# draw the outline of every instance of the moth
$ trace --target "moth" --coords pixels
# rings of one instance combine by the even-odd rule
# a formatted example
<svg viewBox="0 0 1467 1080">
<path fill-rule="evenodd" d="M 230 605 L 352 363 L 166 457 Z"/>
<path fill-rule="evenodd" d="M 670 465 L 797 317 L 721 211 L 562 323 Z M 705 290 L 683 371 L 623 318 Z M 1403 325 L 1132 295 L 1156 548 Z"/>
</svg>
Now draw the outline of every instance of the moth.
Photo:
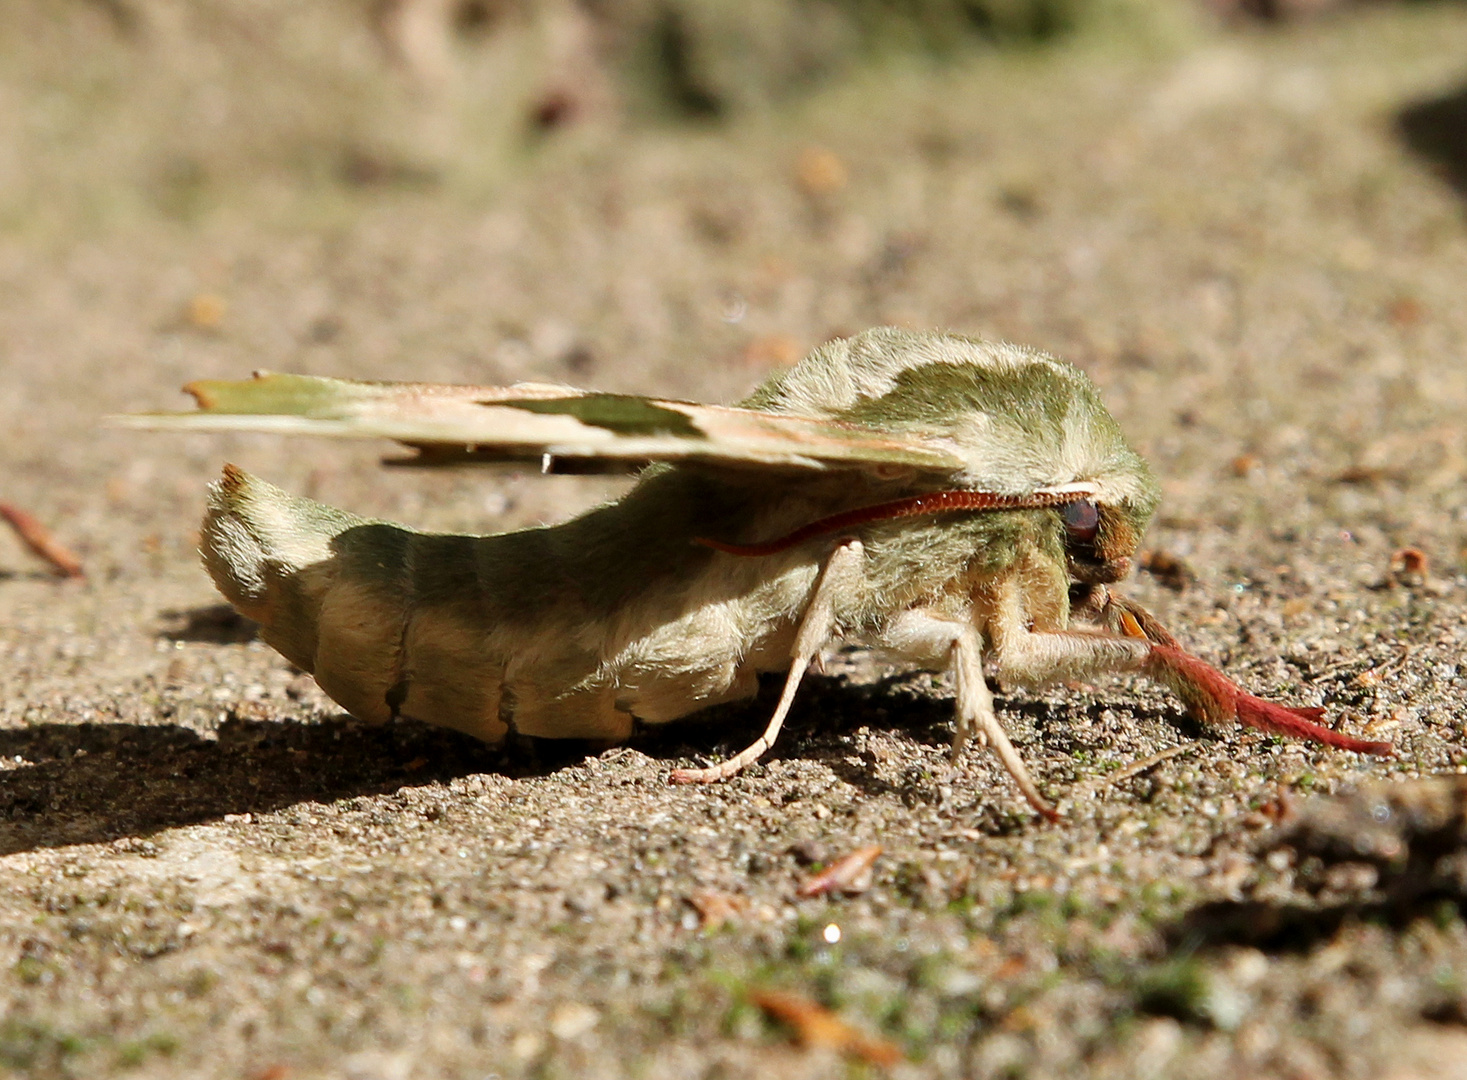
<svg viewBox="0 0 1467 1080">
<path fill-rule="evenodd" d="M 1160 489 L 1081 370 L 1030 348 L 946 334 L 883 328 L 827 343 L 732 407 L 524 384 L 504 388 L 364 382 L 258 372 L 250 381 L 190 383 L 199 411 L 127 418 L 135 426 L 195 431 L 242 430 L 393 439 L 415 450 L 418 464 L 538 461 L 545 473 L 641 469 L 628 495 L 562 524 L 484 536 L 430 535 L 294 497 L 229 465 L 211 490 L 201 535 L 202 561 L 222 594 L 348 713 L 370 723 L 401 715 L 463 731 L 494 744 L 510 735 L 624 741 L 638 723 L 661 724 L 756 692 L 760 673 L 785 672 L 783 691 L 766 730 L 752 745 L 717 765 L 673 770 L 673 782 L 713 782 L 735 775 L 773 745 L 810 663 L 833 641 L 869 646 L 907 665 L 950 674 L 955 693 L 954 754 L 974 738 L 994 750 L 1031 807 L 1055 817 L 1001 726 L 985 676 L 985 663 L 1002 682 L 1030 686 L 1136 671 L 1171 689 L 1195 718 L 1212 725 L 1233 721 L 1362 753 L 1390 754 L 1390 744 L 1356 739 L 1319 725 L 1322 709 L 1290 708 L 1257 699 L 1181 648 L 1150 613 L 1110 588 L 1127 575 Z"/>
</svg>

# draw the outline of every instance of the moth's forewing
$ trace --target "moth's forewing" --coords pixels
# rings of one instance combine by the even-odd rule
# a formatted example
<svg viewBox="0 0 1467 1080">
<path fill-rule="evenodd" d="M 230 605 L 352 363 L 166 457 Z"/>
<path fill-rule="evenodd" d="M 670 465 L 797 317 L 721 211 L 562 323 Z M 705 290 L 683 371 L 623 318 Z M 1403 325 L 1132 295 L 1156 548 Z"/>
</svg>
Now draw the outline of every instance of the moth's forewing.
<svg viewBox="0 0 1467 1080">
<path fill-rule="evenodd" d="M 149 415 L 121 418 L 126 426 L 195 431 L 243 430 L 358 438 L 387 438 L 419 448 L 432 463 L 558 459 L 618 460 L 636 468 L 650 461 L 701 461 L 755 468 L 812 471 L 834 468 L 902 467 L 949 472 L 960 464 L 948 447 L 907 436 L 895 438 L 870 425 L 833 423 L 829 418 L 771 414 L 757 409 L 717 406 L 532 384 L 503 388 L 429 384 L 361 382 L 296 375 L 261 374 L 242 382 L 203 381 L 188 386 L 200 405 L 197 413 Z"/>
</svg>

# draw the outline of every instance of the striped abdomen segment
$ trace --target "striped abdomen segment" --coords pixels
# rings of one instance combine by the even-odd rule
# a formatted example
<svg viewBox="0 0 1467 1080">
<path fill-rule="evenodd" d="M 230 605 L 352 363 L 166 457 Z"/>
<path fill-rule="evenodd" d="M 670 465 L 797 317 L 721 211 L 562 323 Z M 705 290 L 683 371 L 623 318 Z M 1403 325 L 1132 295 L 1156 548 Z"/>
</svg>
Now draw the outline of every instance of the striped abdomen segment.
<svg viewBox="0 0 1467 1080">
<path fill-rule="evenodd" d="M 381 722 L 398 713 L 467 732 L 488 741 L 500 741 L 508 729 L 500 709 L 503 671 L 488 640 L 495 628 L 487 625 L 475 549 L 484 538 L 419 534 L 387 523 L 368 521 L 286 493 L 229 465 L 213 488 L 201 534 L 204 563 L 219 590 L 244 614 L 260 623 L 261 637 L 297 666 L 313 674 L 324 691 L 352 715 L 369 722 Z"/>
</svg>

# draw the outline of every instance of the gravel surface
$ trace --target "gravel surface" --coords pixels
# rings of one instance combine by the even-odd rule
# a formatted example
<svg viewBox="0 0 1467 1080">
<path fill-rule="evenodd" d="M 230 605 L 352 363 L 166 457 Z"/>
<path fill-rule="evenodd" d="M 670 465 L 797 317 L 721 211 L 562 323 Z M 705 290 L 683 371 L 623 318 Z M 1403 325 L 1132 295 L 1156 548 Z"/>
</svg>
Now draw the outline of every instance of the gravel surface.
<svg viewBox="0 0 1467 1080">
<path fill-rule="evenodd" d="M 873 70 L 788 108 L 711 127 L 646 127 L 597 118 L 528 146 L 508 179 L 465 170 L 372 183 L 245 169 L 206 185 L 185 211 L 57 183 L 66 214 L 6 216 L 0 239 L 0 497 L 45 521 L 85 562 L 86 580 L 56 580 L 7 533 L 0 544 L 0 1068 L 28 1076 L 459 1078 L 593 1076 L 1449 1077 L 1467 1075 L 1467 946 L 1458 821 L 1453 787 L 1399 787 L 1467 770 L 1462 701 L 1467 682 L 1467 220 L 1446 161 L 1467 133 L 1401 121 L 1463 92 L 1467 8 L 1448 4 L 1369 8 L 1269 32 L 1194 27 L 1144 42 L 1105 38 L 930 70 Z M 426 475 L 379 469 L 375 447 L 109 431 L 101 414 L 176 405 L 180 383 L 263 368 L 360 377 L 490 382 L 529 378 L 727 401 L 822 339 L 883 323 L 947 328 L 1032 343 L 1084 366 L 1165 486 L 1147 571 L 1125 585 L 1194 651 L 1261 695 L 1324 707 L 1346 731 L 1398 745 L 1389 762 L 1234 731 L 1207 737 L 1159 689 L 1122 682 L 1000 697 L 1000 714 L 1065 821 L 1036 822 L 988 754 L 949 761 L 950 692 L 940 679 L 879 669 L 864 655 L 833 656 L 764 762 L 718 787 L 668 787 L 668 769 L 738 749 L 761 728 L 775 690 L 615 749 L 543 743 L 502 752 L 421 725 L 360 726 L 220 608 L 193 551 L 205 484 L 227 459 L 292 491 L 424 528 L 485 531 L 562 518 L 620 491 L 619 481 L 478 471 Z M 802 898 L 800 886 L 841 857 L 875 843 L 883 852 L 843 890 Z M 29 117 L 74 105 L 79 89 L 0 80 Z M 1353 830 L 1382 808 L 1400 830 L 1351 856 Z M 100 139 L 77 138 L 76 175 L 101 176 Z M 1381 785 L 1340 804 L 1312 803 L 1363 781 Z"/>
</svg>

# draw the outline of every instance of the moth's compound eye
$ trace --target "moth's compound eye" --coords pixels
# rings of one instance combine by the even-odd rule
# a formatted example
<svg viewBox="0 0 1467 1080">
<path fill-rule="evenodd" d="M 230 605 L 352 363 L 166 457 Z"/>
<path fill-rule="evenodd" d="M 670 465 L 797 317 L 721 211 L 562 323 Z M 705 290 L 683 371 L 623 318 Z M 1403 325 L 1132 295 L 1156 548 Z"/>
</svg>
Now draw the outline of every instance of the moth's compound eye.
<svg viewBox="0 0 1467 1080">
<path fill-rule="evenodd" d="M 1062 517 L 1068 534 L 1071 539 L 1084 543 L 1092 542 L 1097 534 L 1099 523 L 1099 512 L 1096 504 L 1088 500 L 1084 500 L 1066 504 L 1062 509 Z"/>
</svg>

